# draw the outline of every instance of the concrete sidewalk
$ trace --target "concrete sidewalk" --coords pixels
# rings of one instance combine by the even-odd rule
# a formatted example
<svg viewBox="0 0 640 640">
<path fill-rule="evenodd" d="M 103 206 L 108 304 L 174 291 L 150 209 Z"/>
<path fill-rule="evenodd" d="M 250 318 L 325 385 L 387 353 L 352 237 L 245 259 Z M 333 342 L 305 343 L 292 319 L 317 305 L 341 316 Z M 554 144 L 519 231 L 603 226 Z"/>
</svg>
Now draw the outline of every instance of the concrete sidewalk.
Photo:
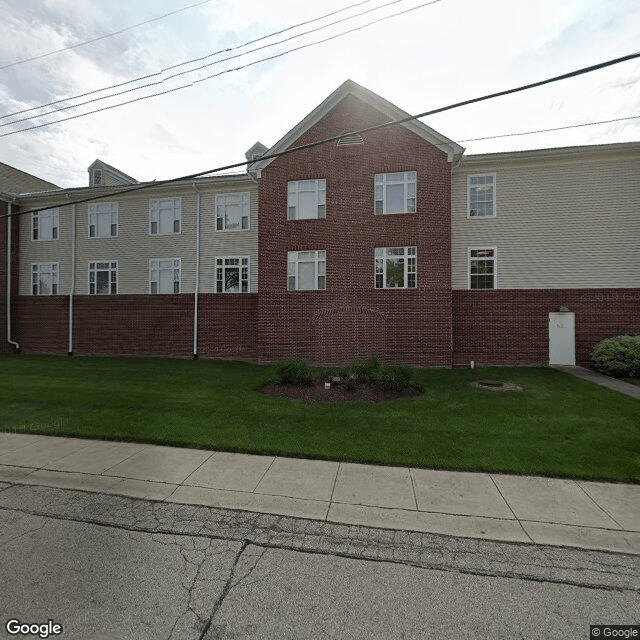
<svg viewBox="0 0 640 640">
<path fill-rule="evenodd" d="M 439 471 L 227 453 L 139 444 L 66 438 L 0 432 L 0 491 L 12 484 L 42 485 L 165 501 L 251 511 L 339 523 L 503 541 L 564 546 L 640 554 L 640 486 L 494 474 Z"/>
<path fill-rule="evenodd" d="M 567 373 L 588 381 L 592 382 L 601 386 L 635 398 L 640 399 L 640 387 L 635 385 L 600 373 L 580 366 L 551 365 L 551 368 Z"/>
</svg>

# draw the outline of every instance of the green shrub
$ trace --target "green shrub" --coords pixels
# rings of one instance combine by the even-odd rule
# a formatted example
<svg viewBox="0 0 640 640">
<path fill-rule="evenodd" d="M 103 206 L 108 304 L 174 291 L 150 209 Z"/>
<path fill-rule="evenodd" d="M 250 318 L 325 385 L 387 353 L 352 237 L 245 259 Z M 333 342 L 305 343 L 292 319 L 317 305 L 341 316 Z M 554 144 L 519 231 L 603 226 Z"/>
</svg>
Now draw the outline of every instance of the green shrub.
<svg viewBox="0 0 640 640">
<path fill-rule="evenodd" d="M 295 357 L 291 357 L 277 363 L 276 368 L 277 376 L 277 381 L 282 384 L 290 384 L 298 386 L 312 386 L 314 378 L 311 367 L 304 361 Z"/>
<path fill-rule="evenodd" d="M 357 360 L 349 366 L 350 374 L 354 377 L 356 381 L 362 383 L 375 381 L 377 372 L 380 366 L 377 357 L 372 357 L 367 359 Z"/>
<path fill-rule="evenodd" d="M 376 373 L 376 378 L 379 385 L 382 389 L 396 391 L 402 391 L 411 387 L 413 380 L 413 371 L 408 366 L 400 365 L 384 365 L 379 367 Z"/>
<path fill-rule="evenodd" d="M 640 336 L 620 335 L 615 337 L 608 338 L 603 340 L 595 346 L 591 353 L 591 360 L 595 369 L 609 375 L 617 377 L 640 377 Z"/>
</svg>

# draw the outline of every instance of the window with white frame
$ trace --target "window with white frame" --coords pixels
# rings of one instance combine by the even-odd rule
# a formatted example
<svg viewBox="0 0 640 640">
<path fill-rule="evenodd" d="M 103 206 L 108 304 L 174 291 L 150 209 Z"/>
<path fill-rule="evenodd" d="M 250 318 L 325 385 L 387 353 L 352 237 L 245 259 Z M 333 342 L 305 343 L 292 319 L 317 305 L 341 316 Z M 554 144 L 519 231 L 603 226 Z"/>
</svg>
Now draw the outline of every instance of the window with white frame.
<svg viewBox="0 0 640 640">
<path fill-rule="evenodd" d="M 289 220 L 316 219 L 322 219 L 326 217 L 326 179 L 313 179 L 309 180 L 292 181 L 288 182 L 288 212 L 287 216 Z"/>
<path fill-rule="evenodd" d="M 411 213 L 416 211 L 416 187 L 417 175 L 415 171 L 378 174 L 375 175 L 374 189 L 374 198 L 375 202 L 374 213 L 379 214 Z"/>
<path fill-rule="evenodd" d="M 58 263 L 32 263 L 32 295 L 57 295 L 59 286 L 58 273 Z"/>
<path fill-rule="evenodd" d="M 382 248 L 375 248 L 374 254 L 375 258 L 375 288 L 416 288 L 416 269 L 417 247 L 384 247 Z"/>
<path fill-rule="evenodd" d="M 118 234 L 118 203 L 93 203 L 89 205 L 89 238 L 99 238 L 116 237 Z"/>
<path fill-rule="evenodd" d="M 113 295 L 117 294 L 117 262 L 105 261 L 101 262 L 89 262 L 89 295 Z"/>
<path fill-rule="evenodd" d="M 495 247 L 484 247 L 480 248 L 469 248 L 468 252 L 469 272 L 469 288 L 474 290 L 491 289 L 495 289 L 497 284 L 497 266 L 496 262 L 497 256 L 497 251 Z"/>
<path fill-rule="evenodd" d="M 180 293 L 181 273 L 181 259 L 176 258 L 170 259 L 151 259 L 149 262 L 149 271 L 150 293 L 154 294 L 158 293 L 163 294 L 175 294 Z"/>
<path fill-rule="evenodd" d="M 56 240 L 59 236 L 59 208 L 53 208 L 33 213 L 32 216 L 32 240 Z"/>
<path fill-rule="evenodd" d="M 181 229 L 181 198 L 167 198 L 163 199 L 151 199 L 149 202 L 149 233 L 152 235 L 162 235 L 176 233 L 180 233 Z"/>
<path fill-rule="evenodd" d="M 484 174 L 480 175 L 470 175 L 467 177 L 468 195 L 468 218 L 486 218 L 495 217 L 496 213 L 495 206 L 495 184 L 496 178 L 495 174 Z"/>
<path fill-rule="evenodd" d="M 215 291 L 218 293 L 249 293 L 249 257 L 243 256 L 216 257 L 216 280 Z"/>
<path fill-rule="evenodd" d="M 298 251 L 288 252 L 288 290 L 292 291 L 299 290 L 324 290 L 326 287 L 326 251 L 322 250 L 316 251 Z"/>
<path fill-rule="evenodd" d="M 219 194 L 215 196 L 216 222 L 216 231 L 248 230 L 250 227 L 250 193 L 239 193 L 237 194 Z"/>
</svg>

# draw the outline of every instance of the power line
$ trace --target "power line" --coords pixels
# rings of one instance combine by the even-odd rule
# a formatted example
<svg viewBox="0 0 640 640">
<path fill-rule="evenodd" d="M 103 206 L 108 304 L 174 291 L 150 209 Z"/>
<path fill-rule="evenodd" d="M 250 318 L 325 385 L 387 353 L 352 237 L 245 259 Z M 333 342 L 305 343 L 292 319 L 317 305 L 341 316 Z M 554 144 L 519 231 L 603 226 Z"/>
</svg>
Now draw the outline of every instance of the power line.
<svg viewBox="0 0 640 640">
<path fill-rule="evenodd" d="M 287 32 L 305 25 L 311 24 L 359 6 L 369 3 L 373 0 L 364 0 L 315 18 L 301 22 L 271 33 L 262 36 L 244 43 L 216 51 L 207 55 L 191 59 L 165 68 L 157 72 L 137 77 L 127 81 L 106 86 L 98 89 L 31 107 L 0 116 L 0 120 L 4 119 L 39 109 L 74 100 L 105 91 L 121 87 L 154 77 L 159 76 L 170 70 L 199 62 L 224 53 L 228 53 L 251 45 L 264 40 Z M 356 14 L 345 19 L 350 19 L 363 14 Z M 394 4 L 402 0 L 395 0 L 387 4 Z M 388 5 L 379 5 L 378 9 Z M 165 78 L 164 81 L 171 78 Z"/>
<path fill-rule="evenodd" d="M 1 66 L 0 70 L 8 68 L 29 62 L 44 58 L 58 53 L 77 48 L 105 39 L 121 34 L 125 32 L 150 23 L 161 20 L 172 15 L 206 4 L 213 0 L 202 0 L 202 1 L 144 21 L 124 28 L 117 31 L 100 36 L 95 38 L 62 48 L 28 58 L 20 60 Z"/>
<path fill-rule="evenodd" d="M 298 46 L 283 52 L 276 54 L 210 75 L 192 82 L 165 90 L 89 111 L 83 113 L 20 129 L 8 133 L 0 134 L 0 138 L 26 131 L 32 130 L 98 113 L 151 98 L 167 94 L 184 89 L 225 74 L 238 71 L 266 61 L 270 61 L 297 51 L 324 43 L 361 30 L 378 23 L 442 1 L 443 0 L 431 0 L 416 6 L 376 19 L 364 24 L 317 41 Z M 402 0 L 394 0 L 390 5 Z M 97 99 L 88 102 L 94 102 L 99 100 Z M 183 75 L 187 72 L 176 75 Z"/>
<path fill-rule="evenodd" d="M 635 59 L 640 58 L 640 51 L 625 56 L 596 64 L 532 83 L 474 98 L 469 99 L 396 120 L 354 131 L 341 134 L 274 153 L 261 156 L 260 161 L 275 158 L 336 141 L 346 136 L 367 133 L 458 108 L 468 105 L 532 89 L 541 86 L 589 73 Z M 154 181 L 126 189 L 121 190 L 114 193 L 86 198 L 70 202 L 65 202 L 64 206 L 84 203 L 117 196 L 146 189 L 182 181 L 192 180 L 196 178 L 244 166 L 257 161 L 252 160 L 235 163 L 188 175 L 160 181 Z M 19 215 L 47 210 L 50 206 L 0 216 L 3 218 L 9 215 Z"/>
</svg>

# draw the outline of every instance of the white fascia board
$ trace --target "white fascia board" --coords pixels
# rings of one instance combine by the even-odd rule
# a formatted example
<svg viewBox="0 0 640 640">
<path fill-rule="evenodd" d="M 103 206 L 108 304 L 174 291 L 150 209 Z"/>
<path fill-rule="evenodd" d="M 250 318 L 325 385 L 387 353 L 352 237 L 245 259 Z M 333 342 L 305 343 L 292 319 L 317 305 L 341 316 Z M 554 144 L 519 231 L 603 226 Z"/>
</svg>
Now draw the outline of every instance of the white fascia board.
<svg viewBox="0 0 640 640">
<path fill-rule="evenodd" d="M 278 153 L 287 149 L 307 131 L 315 125 L 343 99 L 350 93 L 389 117 L 390 122 L 411 116 L 409 114 L 378 95 L 348 79 L 273 146 L 268 151 L 265 155 Z M 439 148 L 447 154 L 448 159 L 451 163 L 456 156 L 462 155 L 464 148 L 417 120 L 411 120 L 401 125 L 431 144 Z M 272 162 L 274 158 L 255 162 L 254 169 L 262 170 Z"/>
</svg>

